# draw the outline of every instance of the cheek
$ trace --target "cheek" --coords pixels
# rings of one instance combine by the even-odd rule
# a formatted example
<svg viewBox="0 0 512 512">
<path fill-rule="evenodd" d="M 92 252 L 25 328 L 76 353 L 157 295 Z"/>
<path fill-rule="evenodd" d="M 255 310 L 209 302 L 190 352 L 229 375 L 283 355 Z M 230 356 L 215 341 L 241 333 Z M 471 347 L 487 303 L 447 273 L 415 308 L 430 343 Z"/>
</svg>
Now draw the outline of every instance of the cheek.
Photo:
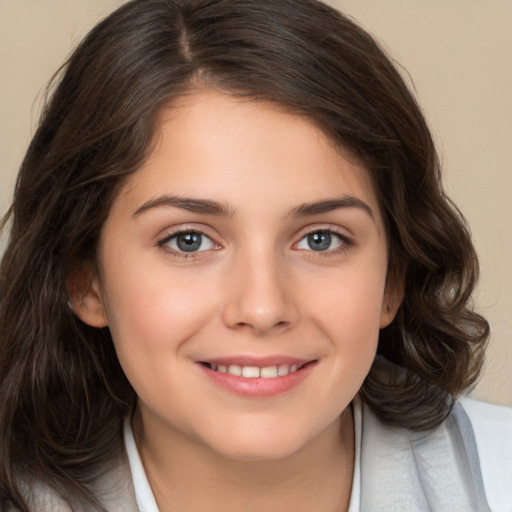
<svg viewBox="0 0 512 512">
<path fill-rule="evenodd" d="M 148 271 L 128 272 L 126 266 L 119 265 L 118 269 L 109 275 L 109 280 L 105 287 L 107 303 L 106 307 L 109 326 L 118 358 L 124 372 L 138 395 L 144 403 L 151 404 L 155 411 L 159 408 L 158 404 L 166 403 L 170 400 L 180 400 L 187 404 L 187 391 L 181 391 L 179 395 L 171 394 L 169 390 L 182 389 L 179 385 L 186 358 L 184 358 L 189 341 L 201 330 L 211 317 L 212 305 L 212 298 L 208 296 L 205 289 L 194 281 L 181 282 L 176 276 L 166 277 L 165 273 Z"/>
<path fill-rule="evenodd" d="M 337 397 L 344 400 L 348 396 L 353 397 L 359 389 L 369 371 L 377 350 L 381 312 L 385 283 L 385 261 L 378 266 L 362 265 L 358 272 L 340 269 L 324 287 L 310 286 L 309 302 L 311 314 L 316 324 L 330 344 L 329 350 L 334 357 L 330 359 L 333 365 L 325 370 L 337 384 L 335 388 L 344 392 Z"/>
<path fill-rule="evenodd" d="M 353 268 L 341 269 L 337 272 L 329 275 L 325 282 L 310 282 L 307 287 L 308 293 L 308 301 L 315 312 L 316 317 L 323 320 L 325 328 L 333 332 L 338 332 L 340 336 L 353 340 L 364 339 L 371 334 L 372 339 L 378 336 L 385 284 L 385 264 L 381 264 L 377 267 L 363 264 L 356 272 Z"/>
<path fill-rule="evenodd" d="M 165 268 L 165 265 L 135 265 L 119 259 L 118 264 L 109 269 L 108 278 L 105 284 L 105 305 L 110 329 L 120 358 L 129 349 L 131 359 L 136 352 L 141 358 L 156 351 L 174 349 L 200 329 L 214 308 L 212 288 L 205 285 L 200 276 L 184 277 Z"/>
</svg>

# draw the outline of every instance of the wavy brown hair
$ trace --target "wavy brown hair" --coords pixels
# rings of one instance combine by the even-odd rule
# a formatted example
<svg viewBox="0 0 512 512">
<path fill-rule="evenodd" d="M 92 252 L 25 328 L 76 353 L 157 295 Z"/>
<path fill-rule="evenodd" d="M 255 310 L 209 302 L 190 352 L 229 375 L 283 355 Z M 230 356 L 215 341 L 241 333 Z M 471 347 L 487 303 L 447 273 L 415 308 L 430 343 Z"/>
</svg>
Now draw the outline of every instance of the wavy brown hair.
<svg viewBox="0 0 512 512">
<path fill-rule="evenodd" d="M 412 429 L 430 429 L 442 422 L 449 410 L 450 400 L 475 382 L 480 370 L 489 324 L 472 310 L 470 300 L 479 269 L 465 220 L 443 192 L 437 153 L 423 115 L 397 69 L 373 38 L 348 18 L 316 0 L 132 0 L 121 7 L 92 30 L 60 71 L 20 170 L 12 205 L 3 223 L 10 224 L 10 235 L 0 271 L 0 500 L 27 512 L 28 508 L 16 474 L 33 474 L 63 494 L 95 503 L 90 484 L 122 448 L 122 420 L 135 406 L 136 396 L 119 365 L 108 329 L 96 329 L 83 324 L 69 307 L 65 279 L 79 263 L 95 263 L 99 235 L 112 203 L 126 176 L 136 171 L 150 152 L 156 114 L 162 105 L 197 86 L 210 87 L 232 94 L 273 102 L 310 119 L 369 170 L 388 231 L 390 284 L 405 289 L 405 297 L 394 322 L 380 333 L 377 358 L 359 394 L 382 421 Z"/>
</svg>

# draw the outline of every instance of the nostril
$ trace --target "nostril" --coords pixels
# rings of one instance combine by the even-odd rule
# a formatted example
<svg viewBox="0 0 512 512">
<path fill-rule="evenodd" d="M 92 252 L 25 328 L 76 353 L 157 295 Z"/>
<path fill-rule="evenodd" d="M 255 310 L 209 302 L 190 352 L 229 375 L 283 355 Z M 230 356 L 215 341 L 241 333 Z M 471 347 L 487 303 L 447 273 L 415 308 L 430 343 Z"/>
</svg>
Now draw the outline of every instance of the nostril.
<svg viewBox="0 0 512 512">
<path fill-rule="evenodd" d="M 290 322 L 286 321 L 279 321 L 274 325 L 274 329 L 278 329 L 276 330 L 282 329 L 282 330 L 286 329 L 290 326 Z"/>
</svg>

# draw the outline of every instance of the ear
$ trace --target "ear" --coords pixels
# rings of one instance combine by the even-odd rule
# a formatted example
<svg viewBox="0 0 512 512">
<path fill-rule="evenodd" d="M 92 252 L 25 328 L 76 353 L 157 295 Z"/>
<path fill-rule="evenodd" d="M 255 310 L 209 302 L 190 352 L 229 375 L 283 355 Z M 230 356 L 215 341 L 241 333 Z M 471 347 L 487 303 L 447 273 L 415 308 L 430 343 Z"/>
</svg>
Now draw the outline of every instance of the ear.
<svg viewBox="0 0 512 512">
<path fill-rule="evenodd" d="M 107 326 L 108 324 L 97 273 L 92 268 L 92 266 L 84 263 L 76 266 L 69 274 L 66 280 L 66 288 L 69 301 L 72 308 L 76 315 L 85 323 L 93 327 L 101 328 Z"/>
<path fill-rule="evenodd" d="M 396 279 L 388 281 L 386 285 L 382 306 L 380 318 L 379 328 L 382 329 L 388 326 L 393 320 L 403 300 L 404 294 L 404 284 L 403 279 Z"/>
</svg>

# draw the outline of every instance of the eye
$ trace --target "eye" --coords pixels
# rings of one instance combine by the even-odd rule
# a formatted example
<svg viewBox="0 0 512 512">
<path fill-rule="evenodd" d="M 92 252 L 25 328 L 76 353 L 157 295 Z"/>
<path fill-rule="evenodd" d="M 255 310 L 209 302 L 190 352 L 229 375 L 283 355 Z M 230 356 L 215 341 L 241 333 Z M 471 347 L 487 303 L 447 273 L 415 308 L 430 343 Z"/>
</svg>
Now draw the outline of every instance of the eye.
<svg viewBox="0 0 512 512">
<path fill-rule="evenodd" d="M 193 231 L 184 231 L 173 234 L 159 243 L 159 245 L 167 247 L 177 252 L 186 253 L 192 253 L 210 250 L 215 248 L 216 244 L 207 236 L 201 232 Z"/>
<path fill-rule="evenodd" d="M 309 233 L 300 239 L 297 245 L 297 249 L 307 250 L 311 250 L 316 252 L 333 251 L 339 248 L 343 245 L 347 245 L 349 241 L 340 235 L 330 230 L 320 230 Z"/>
</svg>

